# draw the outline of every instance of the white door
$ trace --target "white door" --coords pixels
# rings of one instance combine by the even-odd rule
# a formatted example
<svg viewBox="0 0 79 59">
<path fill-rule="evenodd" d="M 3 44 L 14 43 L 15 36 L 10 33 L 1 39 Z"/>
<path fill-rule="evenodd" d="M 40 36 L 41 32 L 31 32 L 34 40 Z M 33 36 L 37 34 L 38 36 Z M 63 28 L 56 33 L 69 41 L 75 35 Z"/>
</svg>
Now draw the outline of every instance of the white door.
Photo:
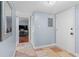
<svg viewBox="0 0 79 59">
<path fill-rule="evenodd" d="M 75 21 L 74 23 L 75 19 L 74 16 L 75 18 L 75 11 L 74 7 L 72 8 L 71 8 L 60 13 L 56 15 L 56 42 L 59 47 L 66 49 L 66 50 L 71 52 L 75 52 Z"/>
</svg>

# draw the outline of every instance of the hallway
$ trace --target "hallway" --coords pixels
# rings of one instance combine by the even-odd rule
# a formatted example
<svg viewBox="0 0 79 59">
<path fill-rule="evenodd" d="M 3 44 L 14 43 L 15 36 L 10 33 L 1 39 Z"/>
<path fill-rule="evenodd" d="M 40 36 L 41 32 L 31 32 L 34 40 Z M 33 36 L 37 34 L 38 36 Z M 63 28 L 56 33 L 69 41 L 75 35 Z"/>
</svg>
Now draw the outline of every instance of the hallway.
<svg viewBox="0 0 79 59">
<path fill-rule="evenodd" d="M 79 1 L 12 1 L 1 1 L 0 4 L 1 7 L 0 10 L 1 15 L 0 26 L 1 29 L 0 30 L 1 33 L 0 38 L 0 57 L 32 57 L 79 57 Z"/>
</svg>

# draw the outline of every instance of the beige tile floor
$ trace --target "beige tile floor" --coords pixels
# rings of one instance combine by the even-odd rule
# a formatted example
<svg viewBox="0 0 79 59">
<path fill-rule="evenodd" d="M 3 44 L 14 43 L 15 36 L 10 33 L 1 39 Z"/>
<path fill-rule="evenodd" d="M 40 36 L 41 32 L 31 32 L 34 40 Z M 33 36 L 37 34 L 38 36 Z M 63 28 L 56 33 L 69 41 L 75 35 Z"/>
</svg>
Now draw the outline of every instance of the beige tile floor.
<svg viewBox="0 0 79 59">
<path fill-rule="evenodd" d="M 16 48 L 16 55 L 14 56 L 19 57 L 73 57 L 75 56 L 70 53 L 64 50 L 57 47 L 49 47 L 37 49 L 33 49 L 32 45 L 29 43 L 23 43 L 19 44 Z"/>
</svg>

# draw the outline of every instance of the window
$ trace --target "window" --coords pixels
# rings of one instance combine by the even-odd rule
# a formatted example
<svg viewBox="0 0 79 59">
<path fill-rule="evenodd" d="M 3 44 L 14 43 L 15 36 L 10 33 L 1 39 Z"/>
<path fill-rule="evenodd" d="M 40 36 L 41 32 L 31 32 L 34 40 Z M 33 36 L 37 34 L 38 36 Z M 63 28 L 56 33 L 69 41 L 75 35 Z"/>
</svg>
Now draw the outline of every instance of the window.
<svg viewBox="0 0 79 59">
<path fill-rule="evenodd" d="M 53 18 L 48 18 L 48 27 L 53 27 Z"/>
</svg>

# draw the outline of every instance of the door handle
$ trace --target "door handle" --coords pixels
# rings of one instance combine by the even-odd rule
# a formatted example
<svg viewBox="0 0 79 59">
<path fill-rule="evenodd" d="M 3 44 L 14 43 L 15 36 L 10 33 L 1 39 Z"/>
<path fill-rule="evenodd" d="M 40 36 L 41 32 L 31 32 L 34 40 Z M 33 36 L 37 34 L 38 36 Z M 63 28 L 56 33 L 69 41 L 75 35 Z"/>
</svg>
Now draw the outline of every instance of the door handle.
<svg viewBox="0 0 79 59">
<path fill-rule="evenodd" d="M 74 35 L 75 34 L 71 32 L 70 35 Z"/>
</svg>

